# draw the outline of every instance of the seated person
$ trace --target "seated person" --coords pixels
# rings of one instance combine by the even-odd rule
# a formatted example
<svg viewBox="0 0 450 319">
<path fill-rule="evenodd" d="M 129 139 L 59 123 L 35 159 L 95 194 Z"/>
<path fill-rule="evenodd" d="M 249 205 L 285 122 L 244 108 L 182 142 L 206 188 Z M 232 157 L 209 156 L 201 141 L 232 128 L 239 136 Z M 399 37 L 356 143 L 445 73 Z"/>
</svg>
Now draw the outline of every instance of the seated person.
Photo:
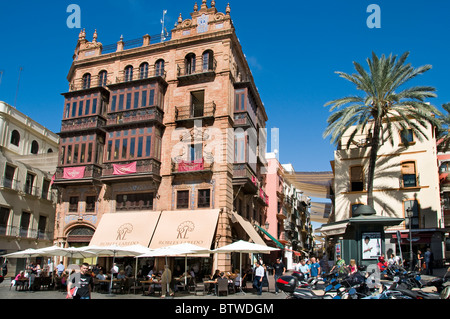
<svg viewBox="0 0 450 319">
<path fill-rule="evenodd" d="M 378 258 L 378 262 L 377 265 L 380 271 L 381 272 L 385 270 L 388 266 L 388 265 L 383 256 L 382 256 Z"/>
<path fill-rule="evenodd" d="M 124 270 L 120 270 L 120 271 L 117 276 L 117 279 L 121 279 L 121 280 L 126 278 L 125 273 L 125 271 Z"/>
</svg>

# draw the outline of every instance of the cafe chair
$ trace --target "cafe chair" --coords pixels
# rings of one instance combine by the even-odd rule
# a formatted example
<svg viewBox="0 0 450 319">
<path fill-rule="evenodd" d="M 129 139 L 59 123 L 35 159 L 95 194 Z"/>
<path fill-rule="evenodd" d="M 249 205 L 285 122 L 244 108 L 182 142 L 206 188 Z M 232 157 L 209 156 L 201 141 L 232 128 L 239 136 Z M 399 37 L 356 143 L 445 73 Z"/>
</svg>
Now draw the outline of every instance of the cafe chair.
<svg viewBox="0 0 450 319">
<path fill-rule="evenodd" d="M 202 282 L 199 282 L 195 284 L 194 292 L 196 296 L 198 294 L 196 293 L 201 293 L 202 296 L 205 295 L 206 289 L 206 284 Z"/>
<path fill-rule="evenodd" d="M 144 293 L 144 287 L 140 281 L 139 279 L 135 279 L 131 278 L 133 281 L 128 290 L 129 293 L 132 289 L 134 292 L 134 294 L 136 294 L 136 290 L 138 290 Z"/>
<path fill-rule="evenodd" d="M 217 296 L 220 296 L 221 291 L 222 292 L 226 292 L 227 297 L 229 292 L 228 287 L 228 279 L 220 278 L 218 278 L 217 281 Z"/>
</svg>

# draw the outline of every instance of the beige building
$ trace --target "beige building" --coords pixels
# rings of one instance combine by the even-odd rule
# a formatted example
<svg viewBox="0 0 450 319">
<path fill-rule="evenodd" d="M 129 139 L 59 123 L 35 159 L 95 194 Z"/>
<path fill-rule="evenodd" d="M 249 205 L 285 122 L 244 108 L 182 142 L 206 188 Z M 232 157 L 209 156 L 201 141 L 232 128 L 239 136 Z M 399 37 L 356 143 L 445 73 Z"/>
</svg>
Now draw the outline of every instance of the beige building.
<svg viewBox="0 0 450 319">
<path fill-rule="evenodd" d="M 264 152 L 259 152 L 259 147 L 265 145 L 265 128 L 267 116 L 233 26 L 228 5 L 224 13 L 218 12 L 213 0 L 210 7 L 203 0 L 186 19 L 179 15 L 177 24 L 166 39 L 156 36 L 144 35 L 140 40 L 120 41 L 115 46 L 102 46 L 95 31 L 92 41 L 88 41 L 84 29 L 80 33 L 73 62 L 68 75 L 69 91 L 63 94 L 65 101 L 60 136 L 59 159 L 55 183 L 61 194 L 57 207 L 57 220 L 55 230 L 57 244 L 65 246 L 86 245 L 90 243 L 137 243 L 154 248 L 170 243 L 192 242 L 208 248 L 220 247 L 239 239 L 262 241 L 251 223 L 264 224 L 267 202 L 262 169 L 265 165 Z M 147 228 L 138 234 L 138 226 L 128 227 L 127 236 L 117 230 L 113 220 L 102 226 L 102 217 L 112 213 L 116 222 L 131 213 L 141 213 L 141 220 L 148 220 Z M 231 261 L 229 254 L 218 254 L 212 259 L 202 259 L 202 268 L 230 270 L 240 261 Z M 201 232 L 203 225 L 212 228 L 213 232 Z M 164 222 L 169 212 L 177 218 Z M 204 213 L 215 218 L 202 218 Z M 161 232 L 170 237 L 162 238 Z"/>
<path fill-rule="evenodd" d="M 51 190 L 51 180 L 56 168 L 57 161 L 58 139 L 57 135 L 6 103 L 0 101 L 0 174 L 1 178 L 0 185 L 0 248 L 1 254 L 9 253 L 30 248 L 42 248 L 52 245 L 55 217 L 56 193 Z M 24 268 L 26 259 L 9 259 L 9 267 L 8 271 L 11 276 Z M 37 257 L 38 262 L 43 266 L 48 262 Z"/>
<path fill-rule="evenodd" d="M 396 231 L 400 231 L 401 239 L 401 248 L 405 258 L 409 258 L 409 223 L 411 224 L 413 241 L 413 251 L 420 249 L 424 252 L 427 247 L 431 247 L 436 259 L 442 261 L 443 255 L 443 225 L 441 221 L 440 195 L 436 143 L 434 128 L 430 127 L 425 130 L 427 139 L 420 139 L 412 134 L 411 130 L 394 131 L 394 141 L 392 145 L 386 137 L 379 149 L 374 181 L 374 208 L 378 216 L 405 218 L 404 222 L 398 226 L 386 228 L 385 252 L 388 256 L 390 251 L 399 254 Z M 352 213 L 361 205 L 367 204 L 367 176 L 370 145 L 370 132 L 366 132 L 356 137 L 348 150 L 344 147 L 347 143 L 349 135 L 344 136 L 334 155 L 333 169 L 334 175 L 334 209 L 329 222 L 337 222 L 352 217 Z M 336 238 L 346 229 L 334 229 L 324 233 Z M 408 210 L 412 211 L 412 217 L 408 218 Z M 410 145 L 402 143 L 406 139 Z"/>
</svg>

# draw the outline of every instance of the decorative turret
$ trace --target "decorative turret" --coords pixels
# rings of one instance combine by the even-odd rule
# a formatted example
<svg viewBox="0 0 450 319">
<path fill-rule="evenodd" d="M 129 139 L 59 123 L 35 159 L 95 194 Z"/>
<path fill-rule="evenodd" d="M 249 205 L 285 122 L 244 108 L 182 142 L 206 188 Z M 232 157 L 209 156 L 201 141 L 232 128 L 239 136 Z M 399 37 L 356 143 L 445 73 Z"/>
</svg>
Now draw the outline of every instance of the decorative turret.
<svg viewBox="0 0 450 319">
<path fill-rule="evenodd" d="M 99 42 L 97 42 L 98 35 L 96 30 L 94 31 L 93 38 L 92 42 L 87 41 L 86 37 L 86 33 L 85 29 L 80 30 L 77 44 L 73 58 L 75 60 L 79 60 L 84 59 L 90 57 L 101 55 L 102 49 L 102 44 Z"/>
</svg>

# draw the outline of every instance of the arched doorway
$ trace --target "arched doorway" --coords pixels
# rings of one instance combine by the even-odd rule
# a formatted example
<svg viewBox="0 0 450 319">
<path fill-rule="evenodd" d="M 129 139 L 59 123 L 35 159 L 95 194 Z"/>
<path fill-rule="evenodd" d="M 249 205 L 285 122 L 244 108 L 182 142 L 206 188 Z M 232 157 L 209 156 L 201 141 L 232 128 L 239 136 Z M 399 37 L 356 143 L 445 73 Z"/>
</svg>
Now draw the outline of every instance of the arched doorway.
<svg viewBox="0 0 450 319">
<path fill-rule="evenodd" d="M 79 247 L 88 246 L 91 240 L 95 230 L 90 227 L 86 226 L 76 226 L 68 231 L 67 236 L 67 247 Z M 73 264 L 80 264 L 86 262 L 92 265 L 96 262 L 96 258 L 75 258 L 72 260 L 68 260 L 68 263 Z"/>
</svg>

